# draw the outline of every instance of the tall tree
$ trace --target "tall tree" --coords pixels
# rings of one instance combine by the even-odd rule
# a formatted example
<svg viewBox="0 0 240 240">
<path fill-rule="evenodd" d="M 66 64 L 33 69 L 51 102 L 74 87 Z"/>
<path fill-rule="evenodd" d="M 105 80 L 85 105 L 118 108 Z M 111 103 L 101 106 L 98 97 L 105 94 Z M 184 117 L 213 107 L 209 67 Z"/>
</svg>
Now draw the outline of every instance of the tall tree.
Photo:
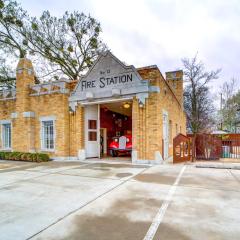
<svg viewBox="0 0 240 240">
<path fill-rule="evenodd" d="M 234 103 L 234 108 L 236 109 L 235 114 L 235 121 L 234 126 L 235 124 L 235 130 L 234 128 L 235 133 L 240 133 L 240 90 L 238 89 L 237 93 L 233 96 L 232 100 Z"/>
<path fill-rule="evenodd" d="M 27 14 L 20 6 L 17 2 L 10 0 L 0 0 L 0 47 L 1 51 L 7 55 L 12 55 L 17 56 L 21 58 L 25 57 L 26 53 L 26 46 L 24 45 L 23 36 L 19 33 L 19 29 L 23 27 L 23 23 L 25 18 L 27 18 Z"/>
<path fill-rule="evenodd" d="M 7 89 L 15 87 L 15 83 L 16 79 L 15 73 L 9 64 L 6 63 L 5 59 L 1 59 L 0 57 L 0 89 Z"/>
<path fill-rule="evenodd" d="M 57 77 L 63 75 L 73 80 L 78 79 L 82 72 L 86 71 L 97 57 L 100 51 L 105 50 L 106 46 L 102 42 L 100 38 L 101 28 L 100 23 L 90 16 L 80 13 L 76 11 L 72 13 L 65 12 L 63 16 L 58 18 L 53 16 L 47 11 L 43 12 L 40 18 L 36 18 L 29 17 L 27 13 L 21 8 L 19 4 L 11 0 L 7 0 L 3 1 L 0 1 L 0 49 L 7 49 L 7 52 L 16 54 L 20 57 L 25 57 L 26 55 L 41 62 L 41 66 L 48 66 L 47 68 L 42 67 L 45 71 L 42 75 L 48 75 Z"/>
<path fill-rule="evenodd" d="M 221 127 L 223 130 L 227 130 L 231 132 L 235 130 L 235 126 L 237 115 L 238 109 L 239 107 L 237 103 L 238 101 L 237 93 L 235 96 L 235 94 L 237 91 L 236 80 L 237 79 L 233 78 L 229 81 L 224 82 L 222 86 L 220 91 L 221 97 L 221 108 L 219 113 L 221 121 Z"/>
<path fill-rule="evenodd" d="M 213 113 L 214 107 L 212 101 L 211 96 L 208 85 L 211 80 L 218 78 L 218 75 L 221 70 L 220 69 L 213 71 L 209 72 L 205 70 L 205 67 L 203 63 L 197 59 L 197 55 L 191 59 L 186 58 L 182 59 L 182 61 L 184 68 L 184 73 L 185 77 L 186 85 L 184 92 L 184 105 L 187 116 L 187 125 L 189 130 L 194 134 L 208 131 L 213 122 Z"/>
<path fill-rule="evenodd" d="M 100 52 L 104 50 L 105 46 L 102 42 L 99 37 L 101 30 L 100 23 L 90 16 L 87 16 L 82 13 L 76 12 L 70 13 L 66 12 L 62 17 L 58 18 L 53 16 L 46 10 L 39 19 L 35 18 L 31 18 L 31 24 L 24 28 L 21 28 L 21 33 L 24 37 L 27 48 L 31 54 L 35 54 L 40 56 L 52 63 L 56 72 L 60 72 L 72 79 L 77 79 L 83 71 L 89 68 Z"/>
</svg>

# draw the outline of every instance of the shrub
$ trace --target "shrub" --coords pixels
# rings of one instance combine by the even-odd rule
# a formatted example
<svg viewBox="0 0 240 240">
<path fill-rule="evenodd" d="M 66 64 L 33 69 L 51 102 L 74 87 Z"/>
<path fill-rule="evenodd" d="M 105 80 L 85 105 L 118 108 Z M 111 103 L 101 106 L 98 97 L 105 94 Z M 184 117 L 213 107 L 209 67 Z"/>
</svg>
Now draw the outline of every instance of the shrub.
<svg viewBox="0 0 240 240">
<path fill-rule="evenodd" d="M 0 152 L 0 159 L 3 160 L 11 160 L 22 161 L 39 162 L 45 162 L 49 161 L 49 155 L 48 155 L 44 153 L 37 153 L 19 152 Z"/>
</svg>

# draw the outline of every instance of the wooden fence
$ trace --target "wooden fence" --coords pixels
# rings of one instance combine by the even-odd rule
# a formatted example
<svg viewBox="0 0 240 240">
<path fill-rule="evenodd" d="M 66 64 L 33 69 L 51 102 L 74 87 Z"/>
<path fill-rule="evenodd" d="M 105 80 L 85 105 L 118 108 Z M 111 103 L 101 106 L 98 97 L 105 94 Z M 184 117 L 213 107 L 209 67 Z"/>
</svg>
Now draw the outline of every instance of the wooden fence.
<svg viewBox="0 0 240 240">
<path fill-rule="evenodd" d="M 196 146 L 195 151 L 196 159 L 213 160 L 217 160 L 221 158 L 235 158 L 240 159 L 240 134 L 227 134 L 223 135 L 201 134 L 197 134 L 196 137 Z M 188 134 L 190 135 L 187 136 L 193 141 L 193 135 Z"/>
</svg>

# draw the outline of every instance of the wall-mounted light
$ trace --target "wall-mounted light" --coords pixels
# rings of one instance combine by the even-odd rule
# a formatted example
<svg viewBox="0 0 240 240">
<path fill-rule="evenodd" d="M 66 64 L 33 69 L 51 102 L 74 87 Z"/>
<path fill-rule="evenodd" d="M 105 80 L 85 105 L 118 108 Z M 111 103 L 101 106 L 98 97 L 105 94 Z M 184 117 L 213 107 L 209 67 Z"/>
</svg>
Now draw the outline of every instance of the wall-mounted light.
<svg viewBox="0 0 240 240">
<path fill-rule="evenodd" d="M 141 101 L 139 104 L 140 109 L 141 108 L 145 107 L 144 106 L 144 105 Z"/>
<path fill-rule="evenodd" d="M 73 109 L 69 106 L 69 113 L 72 114 L 74 113 Z"/>
<path fill-rule="evenodd" d="M 123 107 L 126 109 L 130 108 L 132 106 L 127 102 L 123 104 Z"/>
</svg>

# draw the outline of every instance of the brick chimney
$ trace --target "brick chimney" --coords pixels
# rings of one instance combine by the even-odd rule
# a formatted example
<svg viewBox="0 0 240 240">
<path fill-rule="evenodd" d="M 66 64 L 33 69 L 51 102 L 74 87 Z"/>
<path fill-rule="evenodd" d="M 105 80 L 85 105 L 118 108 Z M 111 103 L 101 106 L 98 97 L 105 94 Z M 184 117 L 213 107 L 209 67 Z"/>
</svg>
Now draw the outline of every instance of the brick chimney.
<svg viewBox="0 0 240 240">
<path fill-rule="evenodd" d="M 166 80 L 173 90 L 182 107 L 183 107 L 183 71 L 181 70 L 176 71 L 166 72 Z"/>
<path fill-rule="evenodd" d="M 16 107 L 18 112 L 22 112 L 29 111 L 29 85 L 33 85 L 35 81 L 34 72 L 33 66 L 31 61 L 30 60 L 25 58 L 21 58 L 18 63 L 16 71 Z"/>
<path fill-rule="evenodd" d="M 29 85 L 33 85 L 35 81 L 34 72 L 31 60 L 25 58 L 21 58 L 17 66 L 16 73 L 16 106 L 14 115 L 17 116 L 12 120 L 13 128 L 12 138 L 13 142 L 14 150 L 21 151 L 25 152 L 34 149 L 34 128 L 33 130 L 34 122 L 34 112 L 31 112 L 30 96 L 29 95 L 30 91 L 29 89 Z"/>
</svg>

